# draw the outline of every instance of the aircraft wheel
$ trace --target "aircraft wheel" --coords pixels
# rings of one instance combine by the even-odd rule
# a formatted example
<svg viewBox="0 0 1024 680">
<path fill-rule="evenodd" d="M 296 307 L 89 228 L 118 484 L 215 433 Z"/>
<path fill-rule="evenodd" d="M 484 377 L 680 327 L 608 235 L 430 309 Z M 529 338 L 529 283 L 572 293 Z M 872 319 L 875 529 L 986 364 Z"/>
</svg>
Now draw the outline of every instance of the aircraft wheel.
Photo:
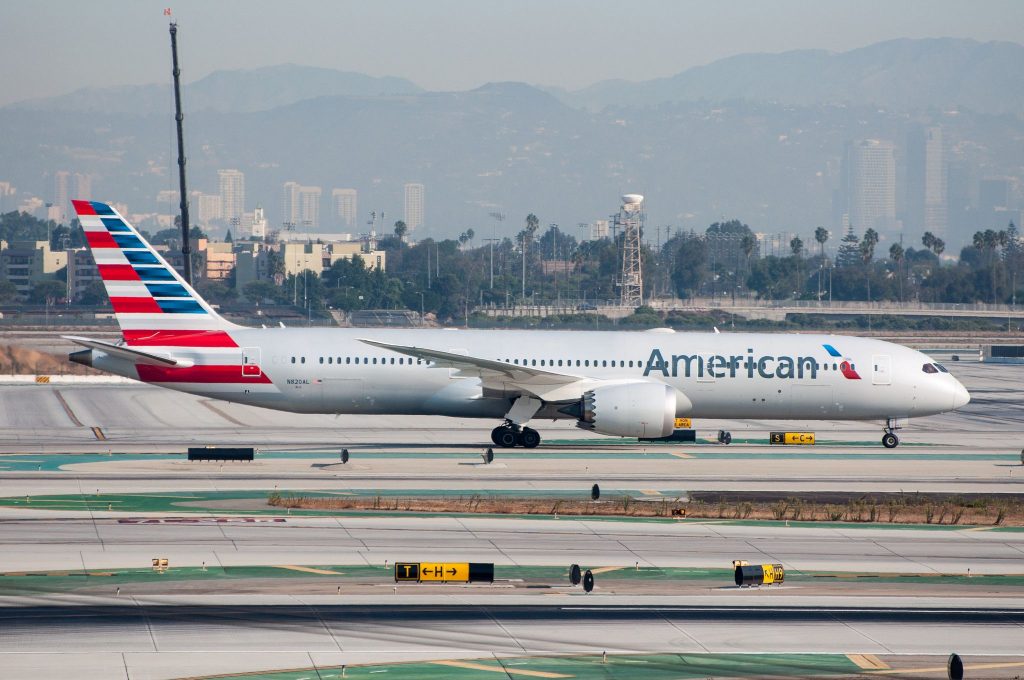
<svg viewBox="0 0 1024 680">
<path fill-rule="evenodd" d="M 514 448 L 517 444 L 517 433 L 508 427 L 495 428 L 500 431 L 495 440 L 496 445 L 503 448 Z"/>
<path fill-rule="evenodd" d="M 494 445 L 501 446 L 500 440 L 500 436 L 504 428 L 502 425 L 493 429 L 491 433 L 491 439 Z"/>
<path fill-rule="evenodd" d="M 882 439 L 882 443 L 885 448 L 892 449 L 897 447 L 899 443 L 899 439 L 895 434 L 891 433 L 885 433 Z"/>
<path fill-rule="evenodd" d="M 519 436 L 519 444 L 525 448 L 530 449 L 536 448 L 539 444 L 541 439 L 539 433 L 530 428 L 523 428 Z"/>
<path fill-rule="evenodd" d="M 731 444 L 732 438 L 731 433 L 729 432 L 725 432 L 723 433 L 722 442 L 723 444 L 727 445 Z"/>
</svg>

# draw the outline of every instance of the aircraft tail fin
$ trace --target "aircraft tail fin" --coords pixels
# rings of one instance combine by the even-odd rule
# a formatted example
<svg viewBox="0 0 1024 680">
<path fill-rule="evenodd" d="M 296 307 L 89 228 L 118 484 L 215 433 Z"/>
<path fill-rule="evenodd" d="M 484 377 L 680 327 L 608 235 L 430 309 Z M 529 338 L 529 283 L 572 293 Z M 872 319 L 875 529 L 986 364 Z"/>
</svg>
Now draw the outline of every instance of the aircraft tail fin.
<svg viewBox="0 0 1024 680">
<path fill-rule="evenodd" d="M 95 201 L 73 200 L 74 206 L 125 339 L 130 344 L 215 346 L 231 342 L 225 331 L 240 327 L 221 317 L 138 232 L 131 224 L 110 205 Z"/>
</svg>

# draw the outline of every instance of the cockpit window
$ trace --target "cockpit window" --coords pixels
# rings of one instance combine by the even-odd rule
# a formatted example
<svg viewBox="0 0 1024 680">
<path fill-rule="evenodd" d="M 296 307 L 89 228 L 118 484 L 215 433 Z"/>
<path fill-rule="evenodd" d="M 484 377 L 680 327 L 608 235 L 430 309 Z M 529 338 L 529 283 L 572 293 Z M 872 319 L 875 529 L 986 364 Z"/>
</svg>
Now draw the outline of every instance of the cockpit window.
<svg viewBox="0 0 1024 680">
<path fill-rule="evenodd" d="M 936 363 L 935 362 L 935 367 L 941 372 L 946 373 L 950 372 L 943 365 Z"/>
<path fill-rule="evenodd" d="M 922 368 L 923 372 L 930 374 L 938 373 L 938 369 L 934 365 L 930 363 L 925 363 Z"/>
</svg>

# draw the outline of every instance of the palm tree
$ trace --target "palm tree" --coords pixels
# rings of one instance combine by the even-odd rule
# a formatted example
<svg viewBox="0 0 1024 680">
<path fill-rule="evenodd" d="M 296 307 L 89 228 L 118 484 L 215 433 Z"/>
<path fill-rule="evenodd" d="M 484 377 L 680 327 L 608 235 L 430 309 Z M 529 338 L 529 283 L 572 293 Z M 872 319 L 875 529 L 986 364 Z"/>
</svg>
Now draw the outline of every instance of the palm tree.
<svg viewBox="0 0 1024 680">
<path fill-rule="evenodd" d="M 865 266 L 865 271 L 867 291 L 867 301 L 871 302 L 870 279 L 870 265 L 874 256 L 874 250 L 879 238 L 877 233 L 873 228 L 868 228 L 865 233 L 860 243 L 859 247 L 861 258 Z"/>
<path fill-rule="evenodd" d="M 800 257 L 803 251 L 804 247 L 803 241 L 798 236 L 794 236 L 790 242 L 790 246 L 792 254 L 796 257 Z"/>
<path fill-rule="evenodd" d="M 407 226 L 405 222 L 401 220 L 395 222 L 394 227 L 394 232 L 400 243 L 404 243 L 404 239 L 406 234 L 408 230 Z"/>
<path fill-rule="evenodd" d="M 902 264 L 905 254 L 903 247 L 899 243 L 895 243 L 890 246 L 889 253 L 890 259 L 897 265 L 897 273 L 899 284 L 899 296 L 901 303 L 903 300 L 903 285 Z"/>
<path fill-rule="evenodd" d="M 926 231 L 922 237 L 922 244 L 926 248 L 930 250 L 934 251 L 934 246 L 936 238 L 930 231 Z"/>
<path fill-rule="evenodd" d="M 824 247 L 830 236 L 829 231 L 823 227 L 817 227 L 814 232 L 814 236 L 820 247 L 820 254 L 823 261 L 824 261 Z"/>
</svg>

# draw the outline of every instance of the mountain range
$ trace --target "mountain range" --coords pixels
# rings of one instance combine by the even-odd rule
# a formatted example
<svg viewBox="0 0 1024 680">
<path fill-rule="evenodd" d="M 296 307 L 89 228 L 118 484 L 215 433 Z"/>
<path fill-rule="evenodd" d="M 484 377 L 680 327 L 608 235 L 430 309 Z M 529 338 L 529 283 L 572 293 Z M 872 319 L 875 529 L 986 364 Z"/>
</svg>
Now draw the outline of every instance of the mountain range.
<svg viewBox="0 0 1024 680">
<path fill-rule="evenodd" d="M 638 191 L 648 196 L 649 224 L 701 228 L 721 218 L 738 217 L 758 231 L 812 230 L 818 224 L 831 225 L 833 192 L 838 185 L 843 144 L 854 139 L 876 137 L 904 144 L 909 124 L 943 125 L 948 147 L 978 175 L 1024 176 L 1024 47 L 1015 44 L 939 39 L 891 41 L 844 53 L 809 51 L 731 57 L 666 78 L 637 82 L 610 81 L 572 92 L 517 83 L 493 83 L 465 92 L 426 92 L 410 81 L 292 65 L 214 73 L 186 86 L 184 94 L 190 187 L 210 194 L 217 191 L 217 169 L 235 167 L 246 172 L 247 208 L 262 202 L 273 224 L 282 222 L 278 206 L 284 181 L 324 187 L 322 230 L 341 227 L 327 216 L 331 187 L 357 187 L 360 215 L 385 210 L 388 224 L 402 216 L 402 183 L 418 180 L 426 185 L 426 233 L 450 236 L 471 226 L 482 235 L 490 232 L 488 213 L 499 210 L 509 215 L 502 231 L 514 234 L 529 211 L 566 226 L 605 217 L 616 209 L 620 192 Z M 0 158 L 19 160 L 6 163 L 0 178 L 50 201 L 55 169 L 92 173 L 95 197 L 127 203 L 133 213 L 171 210 L 155 202 L 158 191 L 175 188 L 171 90 L 168 84 L 92 89 L 0 107 Z"/>
</svg>

